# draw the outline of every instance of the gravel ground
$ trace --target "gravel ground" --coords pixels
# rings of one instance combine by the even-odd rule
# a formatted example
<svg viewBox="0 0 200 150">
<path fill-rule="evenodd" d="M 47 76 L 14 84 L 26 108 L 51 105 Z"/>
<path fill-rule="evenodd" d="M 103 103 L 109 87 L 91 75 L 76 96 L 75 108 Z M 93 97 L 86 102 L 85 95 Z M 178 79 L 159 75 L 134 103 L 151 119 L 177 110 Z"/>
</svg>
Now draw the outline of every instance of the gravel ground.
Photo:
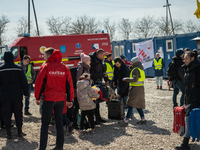
<svg viewBox="0 0 200 150">
<path fill-rule="evenodd" d="M 163 90 L 156 90 L 155 80 L 150 78 L 145 80 L 145 86 L 146 108 L 144 112 L 147 120 L 147 125 L 141 125 L 135 124 L 140 118 L 138 113 L 134 110 L 135 114 L 133 119 L 129 122 L 128 126 L 123 126 L 119 125 L 117 120 L 108 120 L 108 113 L 107 108 L 105 103 L 101 103 L 100 109 L 102 117 L 109 121 L 108 122 L 100 125 L 96 125 L 96 132 L 97 133 L 93 134 L 88 131 L 84 131 L 84 134 L 80 136 L 76 130 L 72 134 L 65 132 L 64 150 L 70 150 L 74 149 L 83 150 L 126 150 L 170 150 L 181 143 L 183 138 L 176 134 L 172 132 L 173 118 L 172 97 L 173 91 L 168 91 L 167 82 L 165 79 L 163 82 Z M 40 133 L 41 119 L 40 121 L 39 107 L 35 103 L 34 96 L 32 92 L 30 106 L 30 112 L 34 115 L 30 116 L 24 116 L 24 120 L 23 131 L 27 135 L 23 138 L 17 138 L 17 131 L 16 127 L 12 128 L 13 139 L 7 140 L 5 137 L 7 132 L 3 129 L 0 130 L 0 148 L 3 150 L 33 150 L 38 149 L 39 145 Z M 49 130 L 49 134 L 47 150 L 48 149 L 55 146 L 56 138 L 56 131 L 55 126 L 50 125 Z M 199 143 L 195 142 L 194 143 L 190 142 L 191 150 L 200 150 L 200 147 Z M 178 97 L 178 103 L 180 98 L 180 93 Z"/>
</svg>

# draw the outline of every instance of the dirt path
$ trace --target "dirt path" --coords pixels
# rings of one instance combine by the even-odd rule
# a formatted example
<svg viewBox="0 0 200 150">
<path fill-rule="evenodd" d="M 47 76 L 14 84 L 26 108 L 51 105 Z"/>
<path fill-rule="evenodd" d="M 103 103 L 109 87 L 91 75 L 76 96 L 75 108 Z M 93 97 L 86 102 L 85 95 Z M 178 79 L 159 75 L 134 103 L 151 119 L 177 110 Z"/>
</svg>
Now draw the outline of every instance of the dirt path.
<svg viewBox="0 0 200 150">
<path fill-rule="evenodd" d="M 147 120 L 147 125 L 137 125 L 136 123 L 140 118 L 138 113 L 134 110 L 135 114 L 133 119 L 132 119 L 127 127 L 120 126 L 117 122 L 117 120 L 108 120 L 107 109 L 105 103 L 101 103 L 101 115 L 109 122 L 96 126 L 96 133 L 94 134 L 89 133 L 89 131 L 85 131 L 84 135 L 80 136 L 76 130 L 73 134 L 65 133 L 64 150 L 78 149 L 79 150 L 108 150 L 106 149 L 115 150 L 170 150 L 174 149 L 175 146 L 180 144 L 183 138 L 176 134 L 172 132 L 173 116 L 172 99 L 172 95 L 173 91 L 168 91 L 167 83 L 164 79 L 163 84 L 163 90 L 156 90 L 156 85 L 154 79 L 145 79 L 145 89 L 146 105 L 145 116 Z M 14 139 L 8 140 L 5 137 L 6 133 L 4 129 L 0 130 L 0 148 L 3 150 L 33 150 L 38 149 L 39 145 L 40 133 L 40 128 L 41 124 L 39 110 L 38 106 L 35 104 L 35 100 L 33 94 L 31 95 L 30 112 L 34 115 L 30 116 L 24 116 L 24 120 L 23 131 L 26 135 L 24 139 L 18 139 L 16 135 L 17 135 L 17 131 L 16 127 L 12 128 L 13 138 Z M 49 134 L 48 145 L 47 150 L 51 147 L 55 146 L 56 137 L 55 139 L 56 131 L 55 126 L 50 125 L 49 130 Z M 200 144 L 196 142 L 192 143 L 190 143 L 191 150 L 200 150 Z M 179 93 L 178 103 L 180 98 L 180 94 Z"/>
</svg>

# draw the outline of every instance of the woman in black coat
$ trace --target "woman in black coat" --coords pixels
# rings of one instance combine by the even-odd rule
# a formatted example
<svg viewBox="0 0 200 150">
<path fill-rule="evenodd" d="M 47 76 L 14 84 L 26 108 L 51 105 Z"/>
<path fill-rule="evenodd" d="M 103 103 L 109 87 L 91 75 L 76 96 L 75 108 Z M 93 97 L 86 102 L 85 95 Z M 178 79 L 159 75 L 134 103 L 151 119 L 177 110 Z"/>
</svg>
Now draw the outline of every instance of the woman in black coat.
<svg viewBox="0 0 200 150">
<path fill-rule="evenodd" d="M 190 150 L 190 147 L 188 146 L 189 138 L 190 140 L 190 135 L 189 131 L 190 125 L 189 127 L 190 121 L 189 114 L 192 109 L 197 108 L 200 104 L 200 100 L 199 96 L 200 88 L 200 63 L 197 57 L 198 54 L 196 50 L 192 52 L 192 51 L 186 53 L 185 56 L 185 66 L 184 64 L 185 69 L 185 73 L 184 77 L 185 83 L 185 101 L 186 111 L 186 115 L 185 119 L 186 125 L 185 133 L 183 141 L 180 146 L 175 147 L 175 149 L 180 150 Z"/>
<path fill-rule="evenodd" d="M 114 59 L 115 65 L 118 69 L 117 76 L 117 85 L 118 87 L 117 92 L 117 96 L 119 100 L 123 100 L 124 104 L 124 106 L 126 106 L 126 102 L 128 97 L 129 87 L 129 83 L 121 80 L 124 79 L 122 78 L 129 77 L 130 73 L 130 71 L 128 67 L 121 58 L 118 57 Z M 114 76 L 116 75 L 115 73 Z"/>
</svg>

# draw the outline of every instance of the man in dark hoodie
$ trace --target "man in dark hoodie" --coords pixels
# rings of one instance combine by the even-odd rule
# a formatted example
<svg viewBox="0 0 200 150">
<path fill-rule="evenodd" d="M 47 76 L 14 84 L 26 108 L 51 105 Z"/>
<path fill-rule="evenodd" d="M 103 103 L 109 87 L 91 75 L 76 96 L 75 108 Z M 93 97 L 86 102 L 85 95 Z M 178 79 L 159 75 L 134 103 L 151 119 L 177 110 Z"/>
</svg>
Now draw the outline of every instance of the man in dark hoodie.
<svg viewBox="0 0 200 150">
<path fill-rule="evenodd" d="M 179 89 L 182 93 L 182 95 L 180 101 L 180 106 L 184 105 L 185 88 L 184 83 L 184 74 L 185 72 L 183 67 L 180 67 L 184 64 L 183 60 L 184 54 L 183 50 L 179 49 L 177 49 L 176 52 L 176 56 L 175 56 L 171 59 L 174 61 L 176 69 L 177 70 L 176 77 L 175 77 L 169 80 L 172 80 L 173 88 L 174 86 L 173 99 L 173 107 L 174 107 L 178 106 L 177 101 L 177 96 L 179 92 Z"/>
<path fill-rule="evenodd" d="M 93 52 L 88 55 L 91 57 L 91 67 L 90 71 L 91 75 L 91 79 L 93 80 L 94 84 L 98 84 L 98 82 L 102 82 L 103 77 L 105 81 L 108 85 L 108 77 L 106 72 L 105 72 L 106 70 L 103 63 L 105 53 L 104 50 L 100 49 L 98 50 L 96 51 L 98 52 Z M 98 123 L 103 122 L 107 122 L 101 118 L 99 108 L 99 102 L 97 101 L 96 107 L 94 111 L 96 118 L 96 122 Z"/>
<path fill-rule="evenodd" d="M 0 99 L 2 103 L 3 113 L 5 121 L 5 125 L 7 133 L 7 138 L 10 139 L 12 138 L 10 127 L 11 123 L 12 111 L 15 115 L 16 125 L 18 129 L 18 137 L 22 137 L 22 112 L 23 102 L 22 104 L 23 97 L 23 93 L 27 98 L 28 96 L 28 85 L 26 77 L 22 69 L 13 62 L 13 56 L 12 52 L 9 51 L 5 52 L 4 57 L 5 64 L 0 67 Z"/>
</svg>

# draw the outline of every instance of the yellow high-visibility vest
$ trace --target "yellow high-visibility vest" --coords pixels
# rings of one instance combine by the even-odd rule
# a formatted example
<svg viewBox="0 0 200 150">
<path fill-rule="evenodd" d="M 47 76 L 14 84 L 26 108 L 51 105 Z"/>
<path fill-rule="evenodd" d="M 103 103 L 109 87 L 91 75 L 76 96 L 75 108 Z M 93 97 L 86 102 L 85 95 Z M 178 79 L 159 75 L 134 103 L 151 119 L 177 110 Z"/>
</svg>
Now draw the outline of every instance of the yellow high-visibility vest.
<svg viewBox="0 0 200 150">
<path fill-rule="evenodd" d="M 112 61 L 113 67 L 112 69 L 111 65 L 107 62 L 105 62 L 107 70 L 106 68 L 106 71 L 109 81 L 110 79 L 111 81 L 114 75 L 114 63 L 115 65 L 114 61 Z"/>
<path fill-rule="evenodd" d="M 154 66 L 155 70 L 161 70 L 162 68 L 162 58 L 160 58 L 158 62 L 155 58 L 154 61 Z"/>
<path fill-rule="evenodd" d="M 136 67 L 131 71 L 130 76 L 130 78 L 133 78 L 133 74 L 132 76 L 134 70 L 137 69 L 139 70 L 140 74 L 140 79 L 139 77 L 137 82 L 131 82 L 130 81 L 129 86 L 143 86 L 145 77 L 145 73 L 144 70 L 139 69 L 141 68 Z"/>
<path fill-rule="evenodd" d="M 32 79 L 31 68 L 31 64 L 28 65 L 28 70 L 26 74 L 25 73 L 28 83 L 29 85 L 30 83 L 30 82 Z"/>
</svg>

